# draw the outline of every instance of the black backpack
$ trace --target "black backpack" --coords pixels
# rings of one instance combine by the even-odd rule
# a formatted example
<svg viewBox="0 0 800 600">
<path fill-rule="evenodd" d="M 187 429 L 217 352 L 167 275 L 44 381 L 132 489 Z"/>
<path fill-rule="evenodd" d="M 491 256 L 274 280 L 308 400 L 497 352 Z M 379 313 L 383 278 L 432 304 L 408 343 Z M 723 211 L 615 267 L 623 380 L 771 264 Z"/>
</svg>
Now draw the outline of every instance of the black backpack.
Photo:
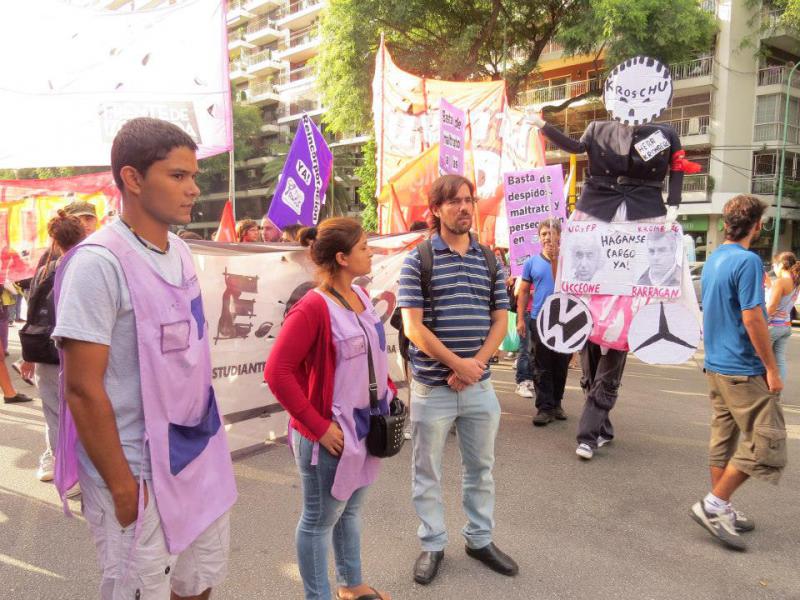
<svg viewBox="0 0 800 600">
<path fill-rule="evenodd" d="M 55 326 L 55 312 L 54 285 L 56 272 L 54 266 L 46 265 L 37 274 L 32 285 L 32 292 L 28 302 L 27 321 L 19 333 L 23 359 L 28 362 L 58 365 L 60 361 L 55 344 L 51 337 Z"/>
<path fill-rule="evenodd" d="M 420 257 L 420 281 L 423 298 L 429 300 L 434 321 L 430 325 L 435 325 L 435 314 L 431 289 L 431 283 L 433 267 L 433 251 L 431 239 L 426 239 L 417 246 Z M 410 341 L 404 333 L 402 317 L 400 308 L 396 308 L 390 319 L 390 323 L 398 332 L 398 350 L 404 361 L 409 361 L 408 353 Z M 492 289 L 492 294 L 490 304 L 490 310 L 494 310 L 495 304 L 494 291 L 497 272 L 497 259 L 493 251 L 488 246 L 480 244 L 489 273 Z"/>
</svg>

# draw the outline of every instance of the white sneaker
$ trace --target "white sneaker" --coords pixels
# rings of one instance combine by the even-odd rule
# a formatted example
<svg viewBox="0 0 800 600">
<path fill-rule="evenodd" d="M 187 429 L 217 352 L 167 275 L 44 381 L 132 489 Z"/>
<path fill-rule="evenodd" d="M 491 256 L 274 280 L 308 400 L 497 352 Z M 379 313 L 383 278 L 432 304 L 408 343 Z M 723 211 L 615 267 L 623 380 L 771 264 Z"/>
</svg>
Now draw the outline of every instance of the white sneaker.
<svg viewBox="0 0 800 600">
<path fill-rule="evenodd" d="M 576 451 L 576 455 L 586 460 L 590 460 L 593 456 L 594 451 L 589 445 L 584 443 L 580 443 L 577 447 Z"/>
<path fill-rule="evenodd" d="M 738 534 L 735 527 L 736 516 L 733 510 L 726 510 L 719 513 L 710 513 L 705 510 L 703 499 L 693 505 L 690 510 L 690 516 L 710 533 L 728 547 L 732 549 L 742 551 L 746 549 L 746 545 L 742 539 Z"/>
<path fill-rule="evenodd" d="M 533 398 L 533 393 L 527 381 L 523 381 L 517 385 L 516 390 L 516 394 L 521 397 L 526 398 Z"/>
<path fill-rule="evenodd" d="M 51 451 L 48 449 L 41 455 L 36 475 L 39 481 L 46 482 L 52 481 L 54 477 L 54 457 Z"/>
<path fill-rule="evenodd" d="M 405 440 L 411 440 L 412 438 L 412 434 L 411 429 L 412 428 L 408 427 L 404 429 L 403 434 Z"/>
<path fill-rule="evenodd" d="M 79 497 L 81 493 L 80 485 L 76 483 L 75 485 L 66 492 L 66 499 L 75 499 Z"/>
<path fill-rule="evenodd" d="M 597 445 L 598 449 L 612 442 L 612 439 L 606 438 L 602 436 L 599 436 L 597 440 Z"/>
</svg>

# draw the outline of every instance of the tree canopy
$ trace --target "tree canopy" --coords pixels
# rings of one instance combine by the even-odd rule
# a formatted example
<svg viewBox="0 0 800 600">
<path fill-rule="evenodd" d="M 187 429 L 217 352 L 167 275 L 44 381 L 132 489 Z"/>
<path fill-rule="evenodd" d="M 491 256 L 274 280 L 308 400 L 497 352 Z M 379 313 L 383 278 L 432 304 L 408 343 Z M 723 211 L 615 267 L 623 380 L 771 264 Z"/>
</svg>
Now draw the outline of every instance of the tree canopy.
<svg viewBox="0 0 800 600">
<path fill-rule="evenodd" d="M 408 0 L 404 2 L 389 0 L 332 0 L 322 22 L 323 43 L 316 61 L 320 87 L 327 110 L 325 121 L 330 131 L 343 132 L 370 130 L 371 83 L 381 32 L 398 65 L 416 75 L 450 80 L 493 79 L 505 78 L 510 99 L 534 73 L 542 53 L 550 40 L 562 42 L 569 54 L 607 55 L 609 63 L 638 54 L 648 54 L 666 62 L 685 60 L 710 47 L 715 30 L 714 16 L 701 8 L 698 0 L 542 0 L 535 2 L 520 2 L 513 0 Z"/>
</svg>

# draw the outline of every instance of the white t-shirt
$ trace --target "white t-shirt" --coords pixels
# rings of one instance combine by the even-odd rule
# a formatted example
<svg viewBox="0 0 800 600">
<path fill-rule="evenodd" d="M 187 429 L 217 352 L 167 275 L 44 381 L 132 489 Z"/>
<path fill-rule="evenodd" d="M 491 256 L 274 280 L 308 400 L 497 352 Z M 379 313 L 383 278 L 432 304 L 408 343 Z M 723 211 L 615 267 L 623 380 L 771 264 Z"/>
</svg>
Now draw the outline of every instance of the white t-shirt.
<svg viewBox="0 0 800 600">
<path fill-rule="evenodd" d="M 118 260 L 108 249 L 98 246 L 86 246 L 78 249 L 67 265 L 62 281 L 57 311 L 57 321 L 53 336 L 59 342 L 64 338 L 96 343 L 109 346 L 109 359 L 104 382 L 114 413 L 122 447 L 134 476 L 138 478 L 141 471 L 147 480 L 151 475 L 149 450 L 143 458 L 144 417 L 141 390 L 135 317 L 125 276 Z M 122 235 L 144 260 L 148 260 L 168 282 L 178 286 L 182 281 L 182 266 L 179 247 L 184 242 L 174 235 L 169 233 L 169 251 L 164 256 L 146 248 L 121 221 L 117 220 L 109 225 Z M 106 485 L 79 442 L 78 449 L 80 468 L 99 485 Z"/>
</svg>

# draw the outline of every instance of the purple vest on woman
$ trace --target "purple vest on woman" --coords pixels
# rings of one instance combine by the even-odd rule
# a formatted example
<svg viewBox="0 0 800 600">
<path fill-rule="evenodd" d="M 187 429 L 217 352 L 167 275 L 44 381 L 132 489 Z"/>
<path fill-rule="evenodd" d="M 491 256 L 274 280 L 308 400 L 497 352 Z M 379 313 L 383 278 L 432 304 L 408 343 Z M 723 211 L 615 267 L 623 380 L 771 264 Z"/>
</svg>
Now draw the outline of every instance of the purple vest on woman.
<svg viewBox="0 0 800 600">
<path fill-rule="evenodd" d="M 92 235 L 83 245 L 102 246 L 111 252 L 120 263 L 125 276 L 135 316 L 145 431 L 143 443 L 149 444 L 152 476 L 152 491 L 156 497 L 169 552 L 179 554 L 235 503 L 237 494 L 230 453 L 211 383 L 211 364 L 207 322 L 204 316 L 201 294 L 191 255 L 184 243 L 175 241 L 181 256 L 183 276 L 181 285 L 172 285 L 113 228 L 107 227 Z M 77 432 L 66 402 L 62 375 L 60 401 L 60 425 L 55 477 L 56 485 L 63 499 L 67 490 L 77 482 L 78 464 L 76 449 Z M 64 257 L 58 271 L 55 288 L 57 306 L 64 271 L 75 249 Z"/>
</svg>

